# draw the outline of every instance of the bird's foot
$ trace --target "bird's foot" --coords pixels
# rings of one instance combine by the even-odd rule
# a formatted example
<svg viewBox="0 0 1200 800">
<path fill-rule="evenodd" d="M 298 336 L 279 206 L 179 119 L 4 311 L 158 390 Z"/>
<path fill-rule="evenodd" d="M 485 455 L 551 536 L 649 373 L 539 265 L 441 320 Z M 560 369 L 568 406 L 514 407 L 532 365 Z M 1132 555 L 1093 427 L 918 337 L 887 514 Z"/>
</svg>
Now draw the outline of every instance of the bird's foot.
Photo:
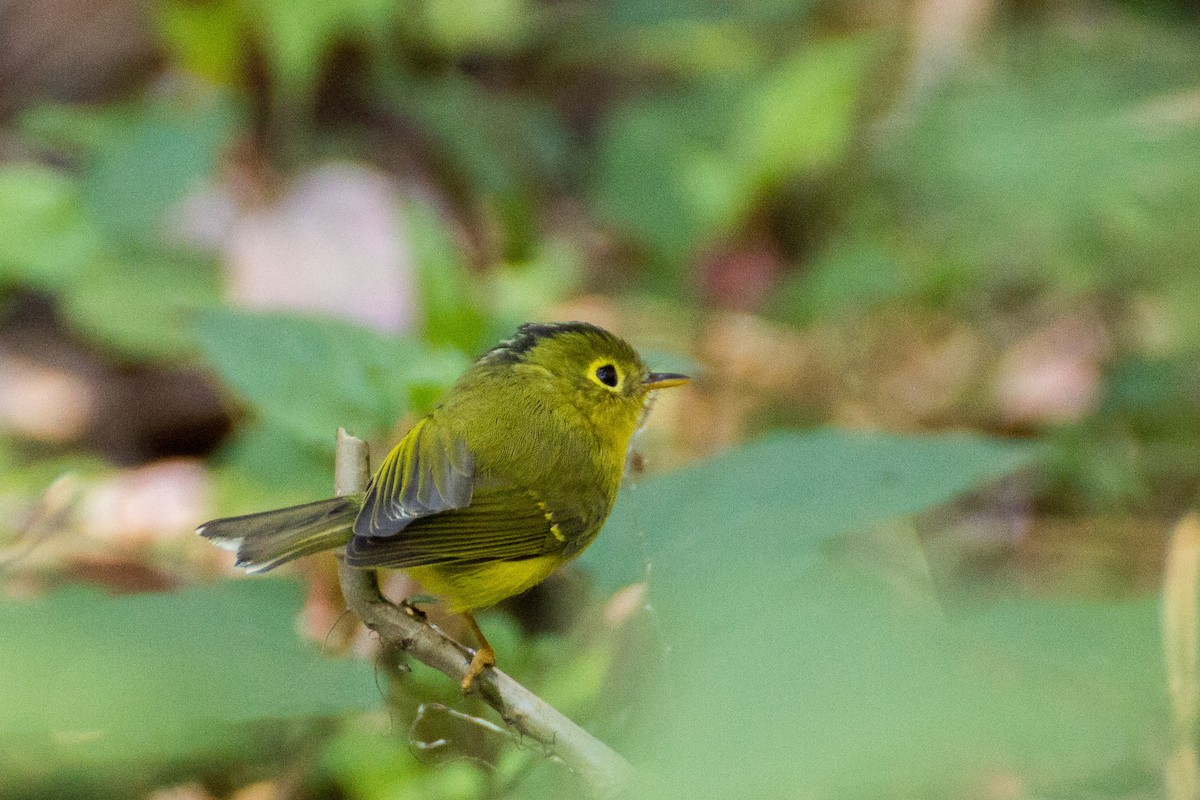
<svg viewBox="0 0 1200 800">
<path fill-rule="evenodd" d="M 467 673 L 461 681 L 461 687 L 464 693 L 469 693 L 477 677 L 482 673 L 485 668 L 494 666 L 496 662 L 495 652 L 490 646 L 486 645 L 475 651 L 470 663 Z"/>
</svg>

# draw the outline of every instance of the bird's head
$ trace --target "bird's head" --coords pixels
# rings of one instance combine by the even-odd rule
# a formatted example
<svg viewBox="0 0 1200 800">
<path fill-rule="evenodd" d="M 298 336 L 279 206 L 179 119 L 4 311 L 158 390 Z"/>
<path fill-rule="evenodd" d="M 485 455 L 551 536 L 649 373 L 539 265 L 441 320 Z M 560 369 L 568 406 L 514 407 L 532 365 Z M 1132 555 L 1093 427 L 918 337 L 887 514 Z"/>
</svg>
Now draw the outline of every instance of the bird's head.
<svg viewBox="0 0 1200 800">
<path fill-rule="evenodd" d="M 501 343 L 484 355 L 480 362 L 498 365 L 511 365 L 515 372 L 525 375 L 538 390 L 548 394 L 548 402 L 569 404 L 580 410 L 602 431 L 627 440 L 639 426 L 649 396 L 655 390 L 682 385 L 690 380 L 687 375 L 650 372 L 635 349 L 619 337 L 595 325 L 579 322 L 529 323 L 521 326 L 515 336 Z"/>
</svg>

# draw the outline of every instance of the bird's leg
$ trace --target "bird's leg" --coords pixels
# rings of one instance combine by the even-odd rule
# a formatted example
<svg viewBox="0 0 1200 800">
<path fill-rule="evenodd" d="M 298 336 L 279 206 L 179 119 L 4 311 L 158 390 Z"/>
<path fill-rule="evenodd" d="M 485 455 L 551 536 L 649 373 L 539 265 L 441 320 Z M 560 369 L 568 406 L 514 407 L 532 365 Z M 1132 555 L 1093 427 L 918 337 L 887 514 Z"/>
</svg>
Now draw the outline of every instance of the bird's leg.
<svg viewBox="0 0 1200 800">
<path fill-rule="evenodd" d="M 474 682 L 475 678 L 479 676 L 486 667 L 494 666 L 496 662 L 495 652 L 484 636 L 473 616 L 469 613 L 461 613 L 472 630 L 479 646 L 474 652 L 467 674 L 461 681 L 461 686 L 464 693 L 469 692 Z"/>
</svg>

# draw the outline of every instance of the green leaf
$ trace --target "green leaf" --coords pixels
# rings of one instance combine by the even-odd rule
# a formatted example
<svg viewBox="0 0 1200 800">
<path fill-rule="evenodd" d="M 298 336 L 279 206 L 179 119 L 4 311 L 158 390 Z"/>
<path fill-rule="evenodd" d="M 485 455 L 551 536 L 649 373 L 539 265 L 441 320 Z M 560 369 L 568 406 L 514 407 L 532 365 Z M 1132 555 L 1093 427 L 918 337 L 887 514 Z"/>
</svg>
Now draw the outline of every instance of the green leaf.
<svg viewBox="0 0 1200 800">
<path fill-rule="evenodd" d="M 476 299 L 470 274 L 443 221 L 433 209 L 423 204 L 414 202 L 404 205 L 404 225 L 412 247 L 420 281 L 425 338 L 434 345 L 451 346 L 471 354 L 484 347 L 485 318 Z"/>
<path fill-rule="evenodd" d="M 870 60 L 876 48 L 872 38 L 818 40 L 804 48 L 771 71 L 749 97 L 737 133 L 735 152 L 762 186 L 775 187 L 794 176 L 830 165 L 843 157 L 849 144 Z"/>
<path fill-rule="evenodd" d="M 1200 249 L 1200 229 L 1191 223 L 1200 213 L 1200 127 L 1170 111 L 1194 90 L 1200 55 L 1193 38 L 1178 29 L 1152 25 L 1127 16 L 1102 15 L 1084 27 L 1021 29 L 997 37 L 925 98 L 911 124 L 886 140 L 876 157 L 881 176 L 871 186 L 889 191 L 897 230 L 908 241 L 924 239 L 932 252 L 970 267 L 972 291 L 1050 291 L 1068 295 L 1097 291 L 1130 292 L 1151 282 L 1181 281 L 1164 294 L 1184 298 L 1183 287 L 1196 288 L 1191 254 Z M 1194 324 L 1195 313 L 1179 310 L 1180 324 Z"/>
<path fill-rule="evenodd" d="M 984 611 L 943 618 L 907 601 L 875 573 L 824 559 L 799 566 L 773 553 L 759 555 L 761 570 L 728 565 L 716 579 L 709 572 L 672 597 L 653 599 L 657 623 L 671 638 L 662 722 L 643 746 L 665 788 L 652 797 L 767 796 L 779 785 L 800 796 L 925 796 L 960 789 L 999 771 L 1023 781 L 1033 793 L 1062 794 L 1067 786 L 1109 777 L 1148 780 L 1139 753 L 1163 749 L 1168 730 L 1155 601 L 1116 603 L 1006 603 Z"/>
<path fill-rule="evenodd" d="M 212 95 L 189 107 L 180 103 L 162 103 L 135 109 L 118 124 L 96 152 L 83 184 L 84 199 L 97 222 L 112 236 L 143 241 L 154 234 L 163 213 L 201 180 L 214 172 L 219 151 L 233 131 L 233 112 L 221 98 Z"/>
<path fill-rule="evenodd" d="M 777 434 L 686 470 L 645 481 L 626 494 L 612 521 L 584 558 L 604 585 L 647 579 L 649 615 L 663 647 L 638 658 L 663 665 L 659 702 L 649 714 L 648 730 L 624 745 L 641 756 L 652 781 L 635 792 L 638 797 L 773 796 L 781 785 L 797 796 L 920 796 L 954 790 L 1000 770 L 1046 790 L 1107 775 L 1145 775 L 1138 754 L 1162 748 L 1167 727 L 1155 601 L 1056 603 L 1010 600 L 990 606 L 942 611 L 921 581 L 896 581 L 914 553 L 903 527 L 882 522 L 935 507 L 1034 462 L 1043 448 L 965 435 L 917 436 L 825 432 Z M 850 540 L 847 534 L 873 530 L 873 538 Z"/>
<path fill-rule="evenodd" d="M 154 6 L 156 27 L 165 47 L 170 51 L 172 62 L 182 69 L 221 85 L 230 85 L 236 82 L 244 66 L 246 55 L 242 39 L 244 22 L 241 18 L 237 0 L 206 0 L 202 2 L 187 0 L 163 0 Z"/>
<path fill-rule="evenodd" d="M 0 169 L 0 283 L 27 283 L 44 289 L 53 289 L 68 285 L 98 257 L 102 244 L 100 236 L 84 212 L 78 183 L 68 176 L 48 167 L 30 163 L 8 165 Z"/>
<path fill-rule="evenodd" d="M 866 310 L 877 304 L 909 296 L 921 287 L 921 276 L 910 270 L 885 243 L 867 238 L 843 240 L 817 255 L 804 271 L 789 277 L 770 301 L 774 313 L 790 322 L 805 324 L 826 315 Z"/>
<path fill-rule="evenodd" d="M 192 355 L 197 347 L 191 319 L 199 310 L 213 305 L 219 300 L 219 276 L 213 263 L 171 257 L 162 253 L 141 253 L 124 252 L 99 259 L 73 283 L 62 290 L 63 309 L 73 325 L 92 340 L 135 358 L 164 358 Z"/>
<path fill-rule="evenodd" d="M 744 84 L 734 80 L 728 84 L 697 87 L 693 90 L 636 101 L 611 113 L 602 132 L 591 198 L 599 213 L 623 231 L 642 240 L 654 255 L 672 267 L 734 228 L 750 203 L 750 186 L 741 164 L 727 152 L 727 143 Z"/>
<path fill-rule="evenodd" d="M 330 435 L 325 443 L 299 440 L 288 432 L 260 422 L 252 422 L 241 427 L 236 436 L 221 450 L 215 475 L 216 504 L 223 515 L 236 515 L 303 503 L 330 495 L 334 461 L 334 436 Z"/>
<path fill-rule="evenodd" d="M 294 619 L 303 598 L 299 586 L 279 580 L 233 581 L 177 593 L 110 597 L 88 590 L 66 590 L 31 601 L 0 601 L 0 635 L 8 644 L 0 654 L 0 776 L 29 770 L 32 763 L 41 774 L 53 767 L 172 759 L 228 749 L 229 740 L 244 742 L 238 726 L 330 716 L 380 706 L 381 700 L 368 662 L 328 659 L 295 635 Z"/>
<path fill-rule="evenodd" d="M 483 196 L 511 197 L 528 193 L 533 187 L 555 179 L 565 168 L 572 154 L 567 133 L 551 107 L 530 97 L 500 95 L 458 74 L 433 78 L 406 76 L 382 82 L 379 90 L 384 102 L 412 118 L 433 140 L 453 170 L 452 179 L 463 182 L 467 189 Z"/>
<path fill-rule="evenodd" d="M 333 3 L 322 0 L 242 0 L 246 15 L 264 45 L 265 54 L 273 76 L 278 80 L 282 95 L 290 102 L 306 99 L 314 89 L 323 65 L 334 44 L 341 38 L 380 42 L 392 28 L 398 6 L 390 0 L 350 0 Z"/>
<path fill-rule="evenodd" d="M 200 318 L 199 335 L 202 348 L 223 379 L 253 404 L 265 419 L 302 441 L 328 446 L 337 427 L 345 427 L 363 438 L 387 432 L 412 406 L 415 396 L 426 398 L 431 392 L 447 388 L 468 364 L 458 351 L 432 349 L 414 340 L 391 337 L 343 321 L 276 314 L 259 314 L 216 308 Z"/>
<path fill-rule="evenodd" d="M 528 41 L 534 31 L 540 8 L 526 0 L 425 0 L 422 4 L 422 43 L 454 57 L 487 54 L 504 54 L 514 52 Z"/>
<path fill-rule="evenodd" d="M 967 435 L 905 436 L 822 430 L 808 433 L 781 433 L 727 452 L 697 466 L 635 484 L 624 493 L 604 531 L 583 558 L 604 585 L 611 587 L 642 579 L 648 561 L 656 580 L 677 574 L 684 582 L 688 575 L 720 572 L 731 558 L 757 563 L 765 552 L 789 565 L 804 564 L 816 556 L 820 542 L 896 516 L 920 512 L 1031 464 L 1039 450 L 1034 446 Z M 733 542 L 754 542 L 754 546 L 728 547 Z"/>
</svg>

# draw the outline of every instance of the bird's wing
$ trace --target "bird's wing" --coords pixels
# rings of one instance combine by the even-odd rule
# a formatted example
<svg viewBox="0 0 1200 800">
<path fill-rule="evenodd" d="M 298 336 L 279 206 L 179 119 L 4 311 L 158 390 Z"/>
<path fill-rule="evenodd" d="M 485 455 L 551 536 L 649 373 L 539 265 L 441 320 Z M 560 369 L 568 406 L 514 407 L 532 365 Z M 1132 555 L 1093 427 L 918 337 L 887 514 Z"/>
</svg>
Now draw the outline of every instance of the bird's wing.
<svg viewBox="0 0 1200 800">
<path fill-rule="evenodd" d="M 398 535 L 387 537 L 356 536 L 347 548 L 346 562 L 354 566 L 384 566 L 398 568 L 451 563 L 472 563 L 501 560 L 518 560 L 562 551 L 587 530 L 587 523 L 580 516 L 553 511 L 534 492 L 499 481 L 477 491 L 469 507 L 442 512 L 415 520 Z"/>
<path fill-rule="evenodd" d="M 355 536 L 378 537 L 392 537 L 400 533 L 416 520 L 449 510 L 464 508 L 471 503 L 474 489 L 474 457 L 463 440 L 448 434 L 427 416 L 415 425 L 404 438 L 387 456 L 367 489 L 363 507 L 357 518 L 354 528 Z"/>
</svg>

